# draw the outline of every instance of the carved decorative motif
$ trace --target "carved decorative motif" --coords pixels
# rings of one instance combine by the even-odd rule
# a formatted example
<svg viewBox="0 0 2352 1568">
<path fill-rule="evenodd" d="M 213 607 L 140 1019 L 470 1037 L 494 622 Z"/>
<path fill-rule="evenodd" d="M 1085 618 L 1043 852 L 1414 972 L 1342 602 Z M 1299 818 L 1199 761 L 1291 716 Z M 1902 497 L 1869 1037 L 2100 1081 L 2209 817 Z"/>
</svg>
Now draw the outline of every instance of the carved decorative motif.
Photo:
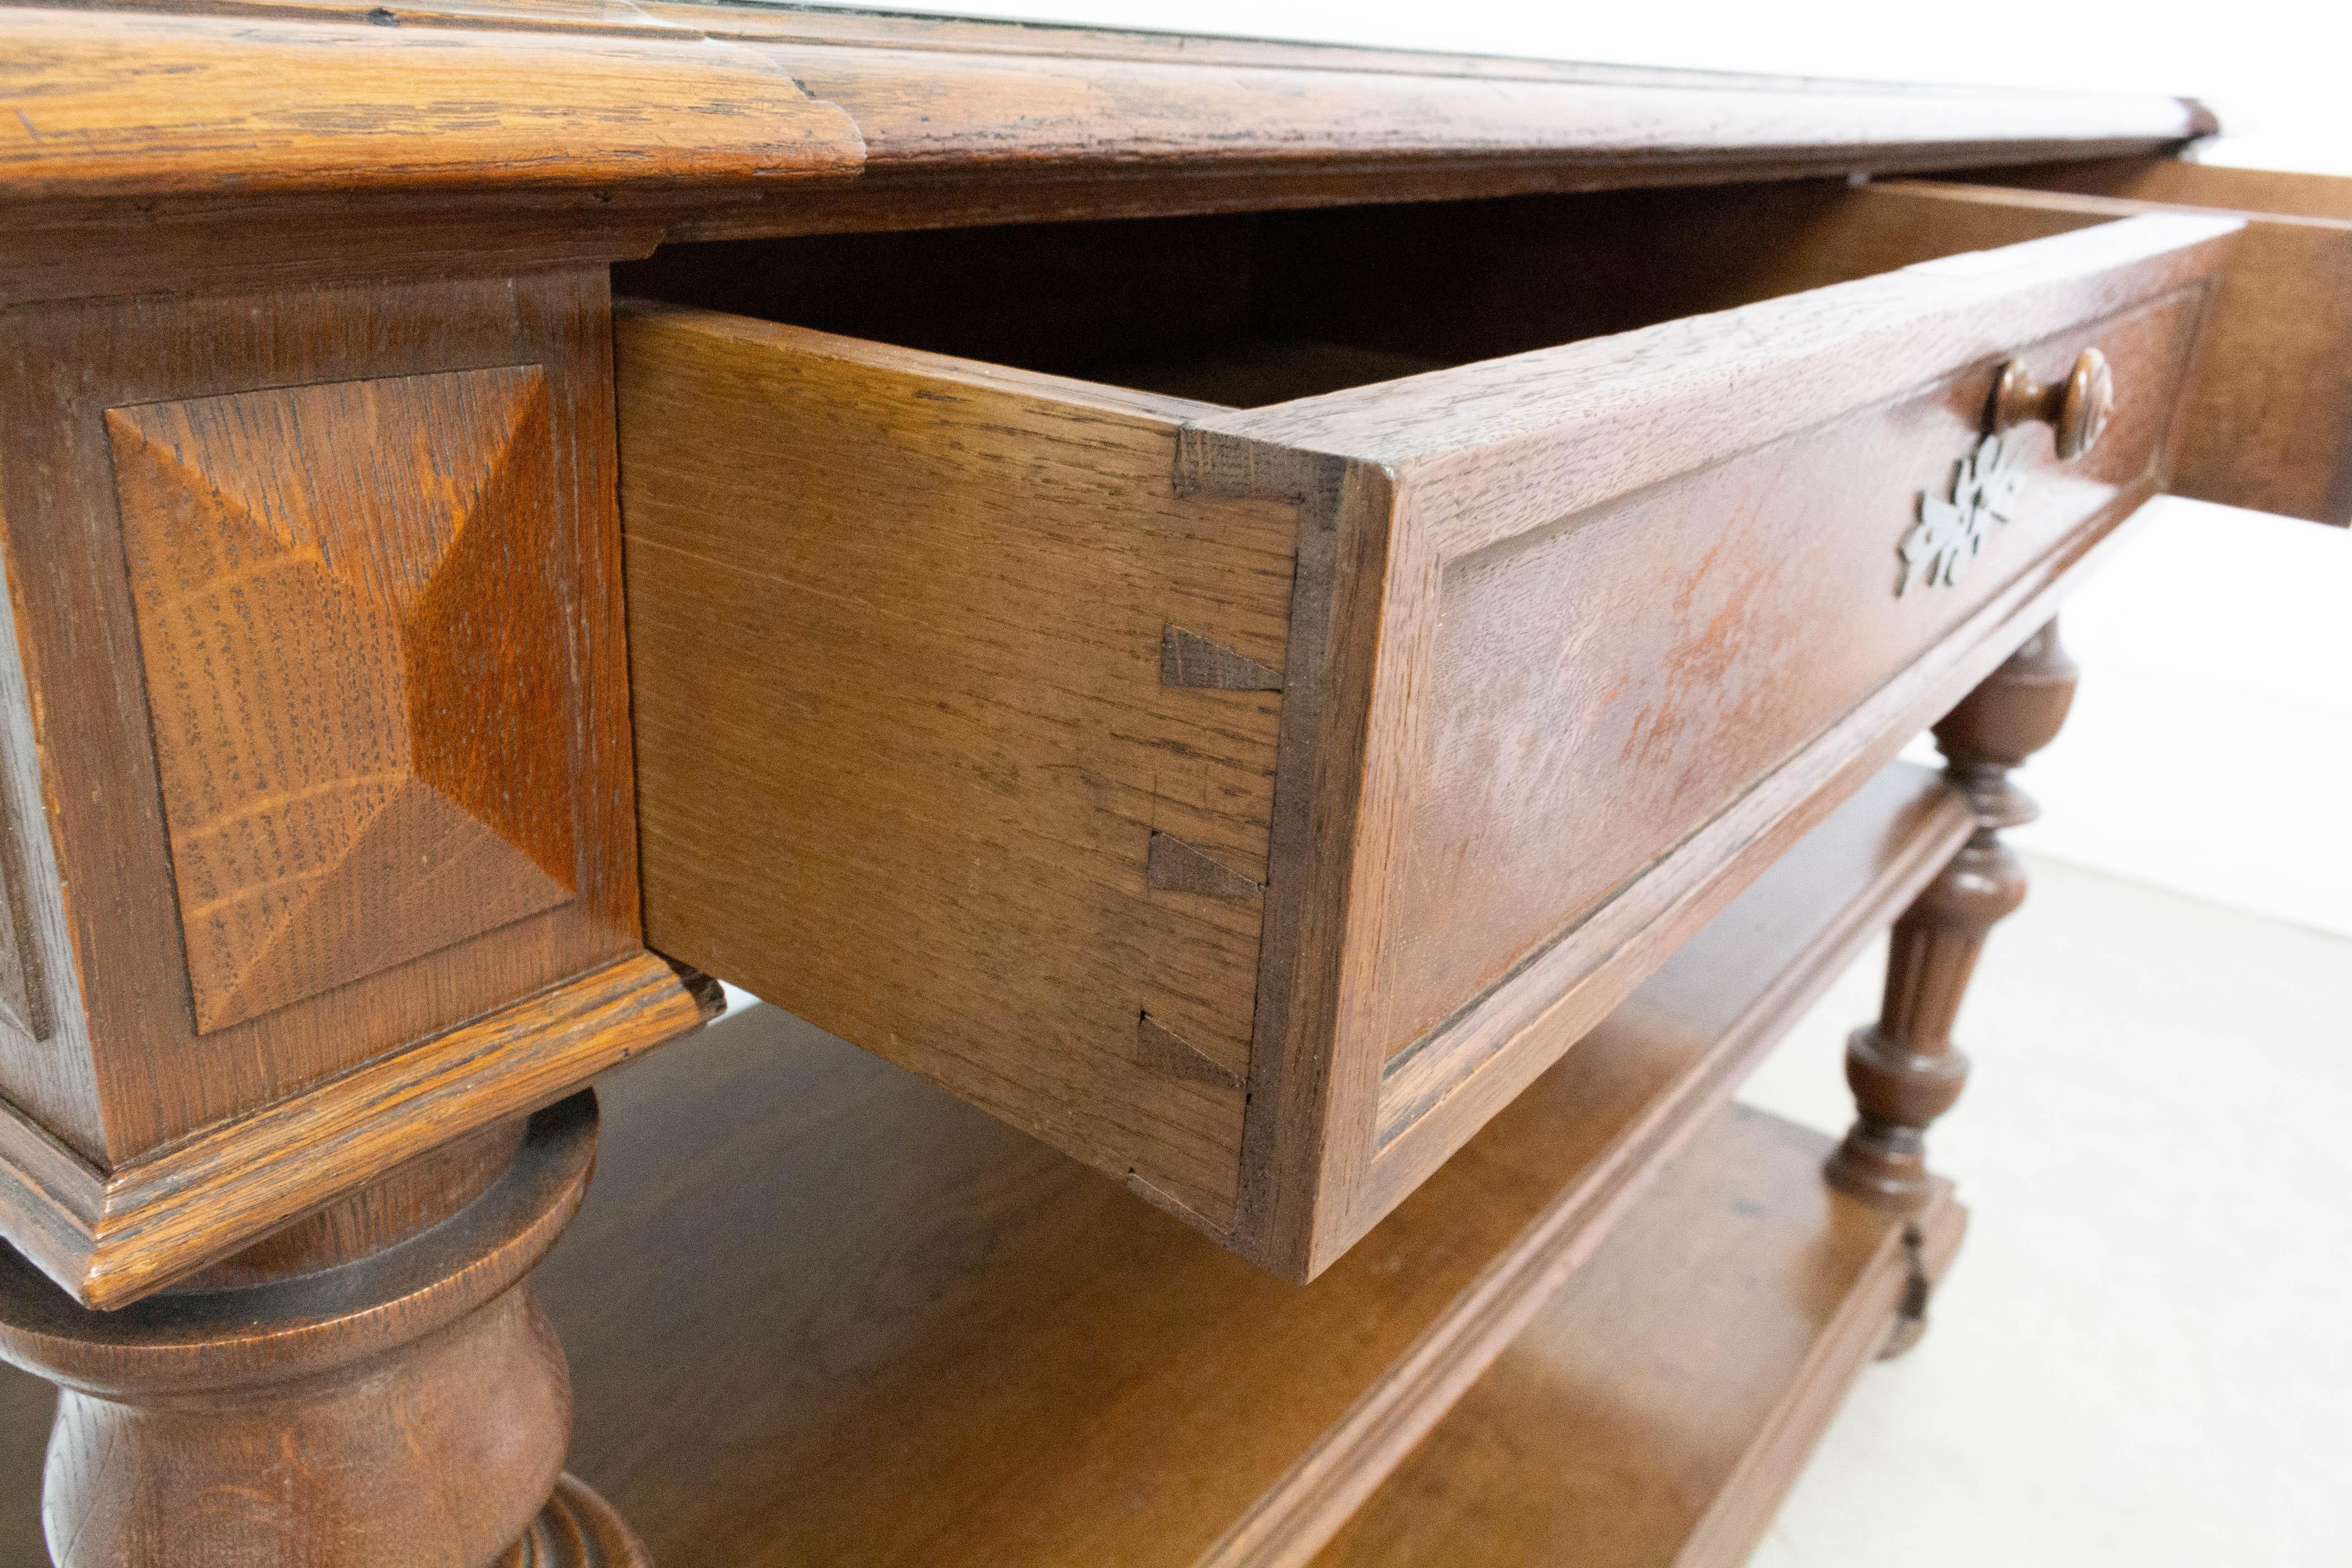
<svg viewBox="0 0 2352 1568">
<path fill-rule="evenodd" d="M 564 682 L 565 591 L 551 561 L 556 509 L 547 384 L 540 368 L 523 366 L 276 389 L 109 410 L 107 418 L 197 1029 L 212 1032 L 562 904 L 577 888 Z"/>
<path fill-rule="evenodd" d="M 1918 520 L 1897 548 L 1903 565 L 1895 592 L 1898 596 L 1907 589 L 1916 570 L 1924 585 L 1954 584 L 1984 548 L 1990 522 L 2007 522 L 2013 516 L 2024 479 L 2021 455 L 2015 445 L 1998 433 L 1983 437 L 1967 458 L 1956 465 L 1949 500 L 1940 500 L 1923 492 L 1918 499 Z"/>
</svg>

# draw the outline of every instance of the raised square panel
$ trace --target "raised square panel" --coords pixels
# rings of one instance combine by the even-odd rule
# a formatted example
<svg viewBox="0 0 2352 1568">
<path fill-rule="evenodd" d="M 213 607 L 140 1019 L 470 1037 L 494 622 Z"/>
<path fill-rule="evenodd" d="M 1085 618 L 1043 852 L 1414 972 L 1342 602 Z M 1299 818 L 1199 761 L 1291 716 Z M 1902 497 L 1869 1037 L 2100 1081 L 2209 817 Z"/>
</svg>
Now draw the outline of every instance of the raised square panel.
<svg viewBox="0 0 2352 1568">
<path fill-rule="evenodd" d="M 557 517 L 546 378 L 533 365 L 270 389 L 108 410 L 107 419 L 196 1027 L 211 1033 L 564 903 L 576 892 L 573 812 L 564 752 L 562 588 L 550 564 Z"/>
</svg>

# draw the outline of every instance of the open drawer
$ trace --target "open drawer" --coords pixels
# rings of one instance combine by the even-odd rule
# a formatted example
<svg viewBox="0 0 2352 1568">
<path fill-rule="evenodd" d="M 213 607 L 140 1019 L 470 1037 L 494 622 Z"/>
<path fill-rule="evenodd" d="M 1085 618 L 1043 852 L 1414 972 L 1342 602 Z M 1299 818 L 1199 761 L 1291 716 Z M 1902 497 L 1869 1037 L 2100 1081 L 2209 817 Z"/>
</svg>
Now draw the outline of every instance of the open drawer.
<svg viewBox="0 0 2352 1568">
<path fill-rule="evenodd" d="M 2219 298 L 2170 489 L 2199 499 L 2342 525 L 2352 522 L 2352 178 L 2139 157 L 1981 172 L 1966 179 L 2032 190 L 1945 188 L 1956 196 L 1972 194 L 2026 223 L 2082 225 L 2189 208 L 2225 212 L 2248 223 Z"/>
<path fill-rule="evenodd" d="M 625 274 L 615 337 L 646 930 L 650 943 L 913 1068 L 1114 1175 L 1254 1260 L 1303 1279 L 1339 1254 L 1778 855 L 2046 620 L 2071 578 L 2162 482 L 2209 302 L 2240 226 L 2217 217 L 2144 216 L 1984 251 L 2015 226 L 2000 205 L 1836 184 L 682 247 Z"/>
</svg>

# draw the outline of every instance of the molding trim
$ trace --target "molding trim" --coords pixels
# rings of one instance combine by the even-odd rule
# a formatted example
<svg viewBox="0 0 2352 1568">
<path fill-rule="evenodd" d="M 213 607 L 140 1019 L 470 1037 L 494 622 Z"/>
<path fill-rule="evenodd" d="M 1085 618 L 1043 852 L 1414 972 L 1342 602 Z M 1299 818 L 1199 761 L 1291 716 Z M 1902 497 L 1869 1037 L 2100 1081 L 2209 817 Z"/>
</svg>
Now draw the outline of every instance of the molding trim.
<svg viewBox="0 0 2352 1568">
<path fill-rule="evenodd" d="M 108 1310 L 126 1305 L 452 1139 L 554 1102 L 607 1069 L 695 1028 L 724 1010 L 717 985 L 642 952 L 546 989 L 413 1046 L 319 1083 L 287 1099 L 103 1172 L 65 1148 L 17 1109 L 0 1100 L 0 1171 L 16 1179 L 0 1183 L 0 1234 L 82 1305 Z"/>
</svg>

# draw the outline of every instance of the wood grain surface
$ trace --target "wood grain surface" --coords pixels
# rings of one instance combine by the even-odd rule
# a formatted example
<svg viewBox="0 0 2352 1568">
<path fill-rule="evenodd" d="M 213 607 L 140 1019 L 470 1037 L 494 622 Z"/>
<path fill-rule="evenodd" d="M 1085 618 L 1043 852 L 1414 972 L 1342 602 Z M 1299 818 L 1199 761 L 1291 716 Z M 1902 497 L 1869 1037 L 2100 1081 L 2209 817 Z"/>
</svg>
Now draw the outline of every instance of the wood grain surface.
<svg viewBox="0 0 2352 1568">
<path fill-rule="evenodd" d="M 1607 237 L 1627 315 L 1516 346 L 1473 341 L 1510 328 L 1508 294 L 1463 268 L 1434 349 L 1386 340 L 1411 312 L 1257 267 L 1297 211 L 1336 205 L 1951 167 L 2156 150 L 2212 127 L 2193 105 L 2158 99 L 1885 89 L 650 1 L 162 0 L 152 10 L 0 5 L 0 1230 L 87 1301 L 117 1307 L 178 1279 L 193 1293 L 116 1325 L 188 1329 L 190 1303 L 365 1267 L 490 1202 L 515 1119 L 709 1016 L 711 989 L 646 953 L 614 484 L 673 486 L 628 560 L 644 670 L 646 920 L 729 971 L 1092 1162 L 1208 1235 L 1299 1276 L 1396 1211 L 1315 1288 L 1288 1293 L 1111 1188 L 870 1062 L 734 1063 L 653 1126 L 626 1247 L 668 1258 L 670 1299 L 642 1297 L 609 1252 L 587 1286 L 633 1363 L 607 1420 L 641 1459 L 663 1432 L 735 1434 L 691 1480 L 614 1466 L 693 1551 L 853 1561 L 1299 1562 L 1500 1349 L 1851 944 L 1932 871 L 1959 818 L 1948 791 L 1886 774 L 1695 939 L 1681 968 L 1657 965 L 1975 678 L 2105 548 L 2109 527 L 2162 479 L 2168 417 L 2225 242 L 2221 225 L 2158 218 L 2043 242 L 1992 279 L 1983 264 L 1851 282 L 1933 255 L 2075 227 L 2126 197 L 1787 192 L 1792 247 L 1710 195 L 1682 207 L 1679 258 Z M 1122 310 L 1067 333 L 1073 369 L 1138 391 L 755 325 L 675 336 L 616 469 L 604 263 L 671 239 L 1216 214 L 1243 266 L 1142 228 Z M 286 1538 L 424 1552 L 377 1526 L 457 1479 L 430 1553 L 642 1563 L 594 1495 L 571 1485 L 517 1543 L 559 1452 L 546 1330 L 518 1292 L 440 1335 L 392 1405 L 326 1412 L 294 1444 L 376 1456 L 367 1480 L 318 1489 Z M 1863 537 L 1890 496 L 1927 494 L 1981 370 L 2111 333 L 2128 389 L 2155 385 L 2049 510 L 2008 532 L 2020 558 L 1890 634 L 1864 618 L 1846 666 L 1801 647 L 1868 553 L 1802 533 L 1794 497 Z M 2231 277 L 2213 418 L 2184 435 L 2242 487 L 2257 468 L 2294 507 L 2352 512 L 2336 426 L 2312 418 L 2350 283 L 2336 215 L 2258 226 Z M 286 1443 L 286 1423 L 174 1404 L 132 1417 L 68 1397 L 61 1506 L 88 1527 L 66 1562 L 277 1561 L 169 1493 L 234 1493 Z M 1690 1539 L 1729 1552 L 1823 1409 L 1889 1276 L 1881 1247 L 1840 1300 Z M 680 1357 L 713 1340 L 795 1352 L 790 1376 L 686 1413 Z M 223 1376 L 268 1334 L 54 1364 L 69 1382 Z M 1541 667 L 1580 584 L 1608 696 L 1565 694 Z M 1055 295 L 933 303 L 932 320 L 1009 330 L 1028 353 Z M 366 1335 L 297 1310 L 296 1338 L 371 1354 Z M 1629 588 L 1662 574 L 1685 590 L 1662 622 Z M 1741 571 L 1696 534 L 1745 519 Z M 1354 322 L 1310 328 L 1296 307 L 1354 300 Z M 1694 258 L 1740 254 L 1736 298 Z M 485 1395 L 532 1407 L 515 1424 L 481 1419 Z M 677 1300 L 713 1267 L 740 1289 Z"/>
<path fill-rule="evenodd" d="M 1328 639 L 1294 638 L 1286 690 L 1342 692 L 1277 779 L 1276 800 L 1308 795 L 1307 858 L 1271 868 L 1268 954 L 1304 979 L 1253 1049 L 1251 1121 L 1325 1130 L 1245 1173 L 1243 1247 L 1288 1270 L 1311 1276 L 1571 1042 L 1765 861 L 2030 633 L 2017 617 L 2158 486 L 2209 289 L 2229 258 L 2229 220 L 2162 216 L 2069 233 L 1641 330 L 1187 425 L 1181 458 L 1208 495 L 1305 494 L 1305 469 L 1338 460 L 1384 481 L 1331 516 L 1342 566 L 1328 581 Z M 1958 592 L 1897 596 L 1892 549 L 1973 444 L 1995 365 L 2020 353 L 2047 376 L 2095 342 L 2136 361 L 2120 439 L 2063 468 L 2042 453 L 2021 523 L 1997 541 L 2000 554 Z M 1276 943 L 1297 921 L 1300 959 Z M 1260 1178 L 1273 1194 L 1262 1211 L 1247 1196 Z"/>
<path fill-rule="evenodd" d="M 578 1411 L 572 1468 L 622 1508 L 666 1568 L 798 1563 L 1163 1564 L 1295 1563 L 1313 1549 L 1603 1231 L 1757 1057 L 1947 857 L 1969 823 L 1958 800 L 1929 773 L 1899 768 L 1855 799 L 1324 1278 L 1302 1289 L 1276 1281 L 1092 1173 L 917 1080 L 771 1010 L 753 1010 L 606 1082 L 607 1131 L 597 1190 L 539 1283 L 573 1358 Z"/>
<path fill-rule="evenodd" d="M 1882 87 L 1070 29 L 654 4 L 649 13 L 757 46 L 856 121 L 868 150 L 866 171 L 852 186 L 688 221 L 679 237 L 1160 212 L 1229 210 L 1936 166 L 1978 144 L 1987 160 L 2032 159 L 2036 145 L 2193 135 L 2210 117 L 2181 100 L 1930 90 L 1902 95 L 1899 111 Z"/>
<path fill-rule="evenodd" d="M 1 102 L 0 182 L 18 199 L 158 198 L 320 201 L 348 209 L 351 194 L 464 187 L 487 196 L 555 186 L 662 192 L 696 237 L 916 223 L 1217 209 L 1720 178 L 1916 169 L 2156 151 L 2212 128 L 2209 114 L 2176 98 L 1845 84 L 877 16 L 834 16 L 741 6 L 442 1 L 394 7 L 324 0 L 162 3 L 141 10 L 0 8 Z M 784 176 L 850 176 L 837 198 L 741 197 Z"/>
<path fill-rule="evenodd" d="M 0 1255 L 0 1352 L 62 1385 L 42 1505 L 58 1568 L 267 1568 L 363 1561 L 422 1568 L 479 1568 L 524 1535 L 558 1484 L 572 1412 L 564 1358 L 523 1281 L 576 1209 L 594 1161 L 594 1097 L 582 1093 L 534 1119 L 523 1137 L 505 1140 L 497 1169 L 451 1212 L 353 1259 L 317 1253 L 290 1273 L 157 1299 L 107 1314 L 76 1308 L 15 1255 Z M 433 1220 L 432 1209 L 405 1205 L 410 1221 Z"/>
<path fill-rule="evenodd" d="M 2240 167 L 2167 157 L 2140 156 L 2073 160 L 2002 168 L 1995 183 L 2006 186 L 2264 216 L 2352 221 L 2352 177 L 2297 171 Z M 1975 176 L 1962 173 L 1952 177 L 1966 181 Z"/>
<path fill-rule="evenodd" d="M 266 390 L 110 410 L 106 413 L 197 1027 L 207 1034 L 567 902 L 577 889 L 571 789 L 562 755 L 534 742 L 564 720 L 564 579 L 541 570 L 561 533 L 543 372 L 527 366 Z"/>
<path fill-rule="evenodd" d="M 1974 446 L 1990 377 L 1974 369 L 1877 407 L 1845 414 L 1785 444 L 1761 444 L 1609 506 L 1562 508 L 1558 522 L 1438 563 L 1422 723 L 1394 878 L 1395 910 L 1383 963 L 1391 1075 L 1426 1070 L 1392 1058 L 1416 1048 L 1457 1009 L 1723 810 L 1758 779 L 1949 636 L 2018 569 L 2053 550 L 2158 467 L 2205 303 L 2193 288 L 2043 339 L 2015 341 L 2014 353 L 2044 370 L 2095 342 L 2108 352 L 2128 393 L 2110 437 L 2082 462 L 2059 467 L 2042 436 L 2030 486 L 1967 581 L 1900 593 L 1893 548 L 1926 495 L 1944 499 L 1953 465 Z M 1382 1121 L 1402 1126 L 1434 1091 L 1399 1089 Z M 1525 743 L 1530 733 L 1564 737 L 1540 748 Z M 1485 522 L 1485 498 L 1464 505 Z"/>
<path fill-rule="evenodd" d="M 79 1157 L 107 1168 L 639 949 L 604 269 L 567 268 L 513 279 L 471 277 L 37 306 L 0 313 L 0 521 L 15 621 L 6 684 L 23 694 L 6 751 L 28 884 L 71 887 L 69 907 L 32 906 L 31 931 L 49 984 L 55 1028 L 38 1047 L 0 1030 L 0 1088 Z M 413 802 L 442 812 L 371 846 L 360 826 L 398 773 Z M 455 907 L 409 856 L 446 853 L 484 908 Z M 199 564 L 213 548 L 247 552 L 251 574 Z M 482 524 L 436 555 L 462 516 Z"/>
<path fill-rule="evenodd" d="M 1746 1560 L 1835 1407 L 1884 1339 L 1908 1282 L 1903 1221 L 1826 1189 L 1819 1175 L 1828 1140 L 1763 1113 L 1736 1106 L 1719 1114 L 1580 1272 L 1569 1281 L 1315 1561 L 1318 1568 L 1392 1568 L 1444 1563 L 1542 1563 L 1576 1568 L 1731 1568 Z M 1941 1182 L 1918 1223 L 1927 1273 L 1940 1277 L 1959 1242 L 1966 1217 Z"/>
<path fill-rule="evenodd" d="M 1165 682 L 1164 627 L 1176 624 L 1270 669 L 1283 665 L 1294 524 L 1286 508 L 1262 502 L 1202 508 L 1172 495 L 1175 422 L 1196 406 L 679 308 L 627 305 L 616 323 L 646 940 L 961 1092 L 1223 1233 L 1232 1223 L 1262 904 L 1246 890 L 1265 879 L 1280 693 Z M 1178 855 L 1231 882 L 1175 877 Z"/>
<path fill-rule="evenodd" d="M 10 5 L 0 13 L 0 185 L 16 200 L 217 194 L 357 193 L 458 187 L 479 192 L 555 186 L 673 186 L 855 173 L 864 154 L 857 130 L 842 110 L 814 100 L 777 65 L 751 51 L 688 37 L 382 26 L 390 10 L 327 18 L 142 15 L 124 8 L 47 9 Z"/>
<path fill-rule="evenodd" d="M 167 1294 L 201 1294 L 292 1279 L 355 1262 L 442 1223 L 482 1196 L 515 1162 L 526 1142 L 527 1118 L 518 1116 L 455 1139 L 394 1166 L 388 1173 L 208 1267 L 175 1280 Z"/>
<path fill-rule="evenodd" d="M 730 245 L 634 268 L 631 282 L 912 341 L 903 349 L 663 306 L 624 315 L 622 408 L 650 940 L 941 1080 L 1176 1206 L 1271 1268 L 1311 1278 L 1788 844 L 2027 634 L 2015 620 L 2158 485 L 2209 295 L 2236 228 L 2229 219 L 2156 216 L 2116 225 L 1951 195 L 1809 185 L 1774 200 L 1742 189 L 1563 197 L 1239 223 L 1221 218 Z M 2062 466 L 2038 427 L 2014 437 L 2032 478 L 1967 584 L 1905 594 L 1896 547 L 1974 447 L 1993 373 L 2011 356 L 2050 377 L 2095 343 L 2118 366 L 2121 412 L 2095 450 Z M 1045 374 L 1162 375 L 1186 359 L 1228 367 L 1184 384 L 1236 401 L 1265 384 L 1265 353 L 1225 354 L 1236 343 L 1295 342 L 1320 368 L 1451 367 L 1239 412 Z M 1220 922 L 1213 961 L 1189 964 L 1179 999 L 1137 995 L 1123 901 L 1140 869 L 1150 917 Z M 1138 1067 L 1191 1086 L 1245 1082 L 1245 1100 L 1176 1152 L 1165 1089 L 1129 1103 Z M 1280 674 L 1278 699 L 1189 688 L 1187 637 Z M 1162 801 L 1218 801 L 1181 779 L 1205 763 L 1249 783 L 1223 821 L 1180 820 Z M 1064 984 L 1065 942 L 1116 972 L 1116 985 Z M 1264 889 L 1264 902 L 1216 898 L 1203 859 Z M 1109 847 L 1121 881 L 1051 882 Z M 1033 721 L 980 734 L 955 727 L 975 703 Z M 1601 255 L 1591 291 L 1549 288 L 1558 269 Z M 1236 522 L 1235 502 L 1296 510 L 1297 526 Z M 999 977 L 950 1007 L 938 980 Z M 1032 955 L 1015 990 L 1001 942 Z M 1016 369 L 942 357 L 984 351 Z"/>
<path fill-rule="evenodd" d="M 688 984 L 664 960 L 639 953 L 556 986 L 105 1173 L 75 1156 L 15 1108 L 0 1104 L 0 1227 L 19 1252 L 86 1306 L 114 1307 L 134 1300 L 398 1168 L 422 1152 L 550 1103 L 609 1069 L 695 1028 L 720 1008 L 715 986 Z"/>
<path fill-rule="evenodd" d="M 2025 868 L 1999 834 L 2035 819 L 2040 810 L 2009 775 L 2056 737 L 2072 704 L 2078 674 L 2053 621 L 2042 627 L 1934 726 L 1948 780 L 1966 794 L 1977 825 L 1969 842 L 1892 928 L 1881 1016 L 1853 1031 L 1846 1047 L 1846 1075 L 1860 1112 L 1827 1169 L 1833 1185 L 1898 1212 L 1927 1203 L 1933 1187 L 1924 1147 L 1927 1128 L 1957 1101 L 1966 1080 L 1969 1060 L 1953 1046 L 1952 1029 L 1988 931 L 2019 906 L 2025 893 Z"/>
</svg>

